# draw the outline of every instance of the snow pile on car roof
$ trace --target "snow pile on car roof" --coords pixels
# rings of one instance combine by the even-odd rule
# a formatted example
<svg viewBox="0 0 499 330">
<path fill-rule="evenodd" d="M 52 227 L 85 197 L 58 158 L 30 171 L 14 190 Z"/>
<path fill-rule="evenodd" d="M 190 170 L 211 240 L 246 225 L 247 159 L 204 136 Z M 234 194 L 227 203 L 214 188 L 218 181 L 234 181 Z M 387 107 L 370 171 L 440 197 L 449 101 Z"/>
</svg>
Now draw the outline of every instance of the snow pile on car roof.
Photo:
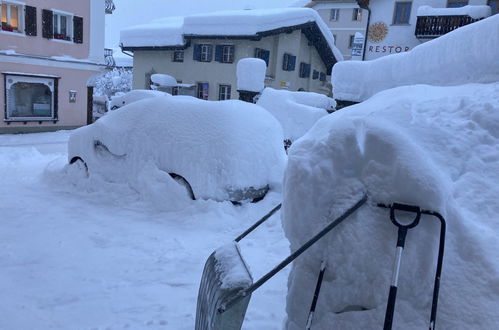
<svg viewBox="0 0 499 330">
<path fill-rule="evenodd" d="M 244 58 L 239 60 L 237 64 L 237 89 L 244 91 L 261 92 L 264 88 L 264 84 L 266 72 L 266 62 L 261 59 L 255 58 Z"/>
<path fill-rule="evenodd" d="M 269 111 L 282 125 L 284 133 L 284 138 L 294 141 L 302 136 L 321 118 L 328 114 L 327 110 L 335 108 L 335 101 L 327 96 L 321 94 L 309 92 L 295 92 L 283 90 L 277 90 L 270 88 L 266 88 L 256 103 Z"/>
<path fill-rule="evenodd" d="M 110 113 L 91 125 L 76 130 L 72 135 L 69 142 L 69 158 L 79 156 L 88 164 L 90 174 L 105 171 L 105 177 L 116 182 L 128 182 L 133 185 L 138 177 L 143 176 L 151 170 L 144 171 L 144 167 L 150 163 L 165 173 L 174 173 L 185 178 L 192 187 L 196 198 L 221 200 L 232 200 L 231 192 L 251 188 L 258 189 L 268 185 L 272 188 L 280 189 L 286 158 L 282 143 L 282 130 L 278 122 L 264 109 L 256 105 L 236 100 L 222 101 L 206 101 L 186 96 L 161 96 L 135 102 Z"/>
<path fill-rule="evenodd" d="M 284 183 L 283 225 L 293 251 L 368 191 L 370 202 L 345 221 L 296 262 L 290 275 L 287 309 L 287 330 L 303 329 L 313 294 L 321 260 L 326 260 L 328 265 L 322 286 L 313 329 L 371 329 L 382 328 L 395 253 L 397 229 L 389 220 L 389 210 L 375 206 L 377 202 L 389 203 L 396 202 L 411 204 L 442 213 L 447 218 L 447 235 L 436 328 L 449 329 L 495 329 L 499 323 L 497 304 L 499 300 L 499 267 L 497 234 L 499 230 L 499 121 L 499 83 L 443 87 L 421 85 L 402 87 L 382 92 L 365 102 L 334 113 L 322 119 L 289 149 L 289 161 Z M 395 311 L 394 327 L 401 329 L 428 329 L 440 223 L 432 217 L 423 216 L 419 225 L 408 232 L 400 273 L 398 296 Z"/>
<path fill-rule="evenodd" d="M 280 28 L 291 27 L 311 22 L 315 22 L 319 28 L 338 61 L 343 59 L 341 52 L 337 49 L 334 43 L 334 38 L 330 30 L 316 11 L 309 8 L 279 8 L 275 9 L 233 10 L 192 15 L 183 17 L 168 18 L 152 21 L 151 23 L 132 27 L 122 30 L 120 36 L 120 43 L 125 47 L 163 46 L 185 46 L 184 36 L 251 36 L 261 32 L 272 31 Z"/>
<path fill-rule="evenodd" d="M 346 61 L 337 63 L 333 68 L 332 79 L 334 99 L 360 102 L 383 90 L 405 85 L 426 84 L 446 86 L 470 83 L 485 83 L 499 81 L 499 66 L 497 62 L 499 55 L 499 33 L 494 33 L 499 31 L 499 15 L 495 15 L 486 19 L 457 29 L 443 36 L 418 46 L 408 52 L 386 56 L 372 61 Z"/>
</svg>

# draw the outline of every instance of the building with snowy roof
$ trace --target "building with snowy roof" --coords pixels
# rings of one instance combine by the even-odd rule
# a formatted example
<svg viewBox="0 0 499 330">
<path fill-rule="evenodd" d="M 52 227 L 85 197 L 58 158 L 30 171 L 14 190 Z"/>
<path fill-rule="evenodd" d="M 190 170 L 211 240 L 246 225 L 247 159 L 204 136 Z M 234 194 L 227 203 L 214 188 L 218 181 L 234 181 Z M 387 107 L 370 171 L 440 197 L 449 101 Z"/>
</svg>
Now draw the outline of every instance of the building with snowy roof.
<svg viewBox="0 0 499 330">
<path fill-rule="evenodd" d="M 105 23 L 105 15 L 114 12 L 113 0 L 87 0 L 81 1 L 47 0 L 43 1 L 33 0 L 0 0 L 1 27 L 0 32 L 0 71 L 2 75 L 0 82 L 0 105 L 4 112 L 3 119 L 0 123 L 0 133 L 11 133 L 45 131 L 75 128 L 90 123 L 92 119 L 92 91 L 88 84 L 92 77 L 101 73 L 105 65 L 104 35 Z"/>
<path fill-rule="evenodd" d="M 359 59 L 371 60 L 387 55 L 405 52 L 422 43 L 438 37 L 451 31 L 499 12 L 499 0 L 413 0 L 409 1 L 391 0 L 316 0 L 304 1 L 300 0 L 293 5 L 311 8 L 317 11 L 335 36 L 336 44 L 346 60 L 351 58 L 352 50 L 356 50 L 355 43 L 355 32 L 361 33 L 368 38 L 364 39 L 364 47 L 358 51 L 362 54 Z"/>
<path fill-rule="evenodd" d="M 331 91 L 328 76 L 336 62 L 343 59 L 341 54 L 334 44 L 334 39 L 331 33 L 316 11 L 306 8 L 289 8 L 285 9 L 228 11 L 182 17 L 170 17 L 153 21 L 148 24 L 132 27 L 121 31 L 121 46 L 123 50 L 133 52 L 134 60 L 133 89 L 149 89 L 151 84 L 151 75 L 158 73 L 172 75 L 182 87 L 174 89 L 174 93 L 190 94 L 178 90 L 192 85 L 192 94 L 202 99 L 219 100 L 238 98 L 236 80 L 236 63 L 243 58 L 254 57 L 263 59 L 267 65 L 265 85 L 270 87 L 295 91 L 302 90 L 327 94 Z"/>
</svg>

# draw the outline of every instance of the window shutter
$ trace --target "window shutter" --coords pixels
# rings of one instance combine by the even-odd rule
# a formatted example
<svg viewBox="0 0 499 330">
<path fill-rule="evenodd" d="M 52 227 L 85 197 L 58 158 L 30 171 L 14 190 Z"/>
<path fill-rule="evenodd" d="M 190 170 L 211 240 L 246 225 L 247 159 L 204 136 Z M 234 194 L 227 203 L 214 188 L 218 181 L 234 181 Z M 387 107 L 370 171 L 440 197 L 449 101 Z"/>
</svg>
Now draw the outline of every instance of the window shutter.
<svg viewBox="0 0 499 330">
<path fill-rule="evenodd" d="M 212 45 L 208 45 L 208 62 L 211 62 L 213 58 L 213 47 Z"/>
<path fill-rule="evenodd" d="M 223 46 L 221 45 L 216 45 L 215 52 L 215 61 L 222 62 L 223 60 Z"/>
<path fill-rule="evenodd" d="M 320 81 L 326 81 L 326 74 L 322 72 L 320 74 Z"/>
<path fill-rule="evenodd" d="M 261 52 L 260 48 L 255 48 L 254 57 L 256 58 L 260 58 L 260 50 Z"/>
<path fill-rule="evenodd" d="M 305 77 L 308 78 L 310 77 L 311 69 L 311 64 L 307 64 L 306 67 Z"/>
<path fill-rule="evenodd" d="M 73 41 L 80 44 L 83 43 L 83 19 L 82 17 L 74 16 L 73 19 L 74 30 L 73 37 Z"/>
<path fill-rule="evenodd" d="M 31 6 L 25 6 L 25 34 L 29 36 L 36 36 L 37 34 L 37 21 L 36 23 L 37 17 L 36 8 Z"/>
<path fill-rule="evenodd" d="M 313 70 L 313 74 L 312 79 L 316 80 L 317 79 L 319 78 L 319 72 L 315 70 Z"/>
<path fill-rule="evenodd" d="M 262 50 L 262 58 L 266 63 L 267 67 L 269 65 L 270 53 L 270 51 L 266 50 Z"/>
<path fill-rule="evenodd" d="M 197 44 L 194 45 L 193 60 L 198 61 L 202 60 L 201 59 L 201 45 Z"/>
<path fill-rule="evenodd" d="M 53 14 L 51 10 L 43 9 L 42 12 L 42 36 L 43 38 L 52 39 L 53 37 Z"/>
<path fill-rule="evenodd" d="M 289 63 L 289 71 L 293 71 L 295 70 L 296 62 L 296 56 L 290 56 Z"/>
<path fill-rule="evenodd" d="M 287 53 L 283 54 L 283 61 L 282 70 L 284 71 L 288 71 L 289 63 L 289 54 L 285 54 Z"/>
</svg>

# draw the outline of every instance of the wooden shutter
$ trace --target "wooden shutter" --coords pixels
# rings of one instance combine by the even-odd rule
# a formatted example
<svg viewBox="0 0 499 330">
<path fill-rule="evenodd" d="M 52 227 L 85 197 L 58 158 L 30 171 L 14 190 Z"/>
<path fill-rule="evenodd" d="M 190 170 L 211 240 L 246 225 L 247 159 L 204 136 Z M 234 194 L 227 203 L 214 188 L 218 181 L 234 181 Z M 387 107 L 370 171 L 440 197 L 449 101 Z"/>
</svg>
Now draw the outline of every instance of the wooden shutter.
<svg viewBox="0 0 499 330">
<path fill-rule="evenodd" d="M 43 38 L 52 39 L 53 37 L 53 13 L 51 10 L 43 9 L 42 12 L 42 36 Z"/>
<path fill-rule="evenodd" d="M 295 70 L 296 62 L 296 56 L 290 56 L 289 63 L 289 71 L 293 71 Z"/>
<path fill-rule="evenodd" d="M 269 65 L 270 53 L 270 51 L 266 50 L 261 49 L 263 50 L 261 50 L 262 54 L 262 58 L 266 63 L 267 67 Z"/>
<path fill-rule="evenodd" d="M 78 16 L 74 16 L 73 19 L 73 28 L 74 26 L 73 33 L 73 41 L 80 44 L 83 43 L 83 18 Z"/>
<path fill-rule="evenodd" d="M 36 7 L 29 6 L 25 6 L 25 34 L 29 36 L 36 36 L 37 34 L 37 18 Z"/>
<path fill-rule="evenodd" d="M 194 45 L 193 60 L 200 61 L 201 59 L 201 45 L 197 44 Z"/>
<path fill-rule="evenodd" d="M 317 79 L 319 78 L 319 72 L 317 70 L 313 70 L 313 74 L 312 79 L 316 80 Z"/>
<path fill-rule="evenodd" d="M 220 45 L 216 45 L 215 50 L 215 61 L 222 62 L 223 62 L 223 47 L 225 46 Z"/>
</svg>

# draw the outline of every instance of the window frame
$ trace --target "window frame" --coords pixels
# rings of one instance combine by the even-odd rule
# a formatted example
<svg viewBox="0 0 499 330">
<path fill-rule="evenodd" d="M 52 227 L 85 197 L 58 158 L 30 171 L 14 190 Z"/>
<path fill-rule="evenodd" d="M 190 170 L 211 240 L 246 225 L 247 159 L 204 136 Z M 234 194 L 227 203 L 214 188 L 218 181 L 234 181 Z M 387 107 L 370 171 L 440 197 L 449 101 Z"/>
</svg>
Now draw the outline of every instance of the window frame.
<svg viewBox="0 0 499 330">
<path fill-rule="evenodd" d="M 69 42 L 74 43 L 74 20 L 75 14 L 55 9 L 51 9 L 53 17 L 52 28 L 52 34 L 53 32 L 52 40 L 56 41 Z M 61 27 L 61 18 L 66 16 L 66 33 L 65 37 L 60 37 L 62 36 Z M 56 25 L 59 30 L 56 33 Z"/>
<path fill-rule="evenodd" d="M 351 49 L 353 48 L 354 38 L 355 40 L 355 35 L 350 35 L 349 38 L 349 43 L 348 48 Z"/>
<path fill-rule="evenodd" d="M 362 9 L 360 8 L 353 8 L 352 15 L 352 21 L 356 21 L 358 22 L 362 21 L 363 15 Z"/>
<path fill-rule="evenodd" d="M 229 84 L 219 84 L 218 99 L 220 101 L 226 100 L 230 100 L 231 98 L 231 90 L 232 92 L 231 85 Z"/>
<path fill-rule="evenodd" d="M 264 60 L 266 63 L 267 67 L 269 66 L 270 58 L 270 50 L 269 50 L 262 48 L 256 47 L 254 57 L 257 58 Z"/>
<path fill-rule="evenodd" d="M 172 61 L 175 62 L 184 62 L 184 55 L 185 55 L 183 50 L 174 50 L 172 56 Z M 178 55 L 176 54 L 181 54 L 181 58 L 176 56 Z"/>
<path fill-rule="evenodd" d="M 4 98 L 5 102 L 4 113 L 4 122 L 25 122 L 36 121 L 40 122 L 45 121 L 51 121 L 56 122 L 58 119 L 58 80 L 61 77 L 45 75 L 25 74 L 3 72 L 4 80 Z M 11 116 L 11 112 L 9 108 L 10 98 L 9 91 L 12 86 L 17 83 L 42 84 L 48 87 L 51 92 L 51 102 L 50 117 L 46 116 L 39 117 L 33 116 L 26 117 L 28 116 L 19 117 Z"/>
<path fill-rule="evenodd" d="M 302 62 L 300 63 L 299 74 L 299 78 L 309 79 L 311 74 L 311 65 L 310 63 Z"/>
<path fill-rule="evenodd" d="M 392 25 L 410 25 L 410 21 L 412 10 L 412 1 L 396 1 L 394 5 L 394 12 L 393 14 Z M 407 16 L 407 22 L 403 21 L 399 21 L 398 23 L 397 19 L 398 15 L 397 14 L 398 10 L 397 9 L 399 5 L 408 5 L 409 11 L 409 12 Z M 401 18 L 405 17 L 404 16 L 405 11 L 401 11 Z"/>
<path fill-rule="evenodd" d="M 464 6 L 469 5 L 469 1 L 467 0 L 447 0 L 447 3 L 446 7 L 449 8 L 459 8 Z"/>
<path fill-rule="evenodd" d="M 213 53 L 213 45 L 209 44 L 200 44 L 200 62 L 210 62 L 212 61 Z"/>
<path fill-rule="evenodd" d="M 197 89 L 196 93 L 196 97 L 199 99 L 204 100 L 208 100 L 209 98 L 209 87 L 209 83 L 205 81 L 206 82 L 197 82 L 196 85 L 196 89 Z M 204 94 L 200 94 L 205 91 L 203 90 L 205 89 L 201 89 L 200 86 L 204 85 L 205 83 L 208 87 L 207 89 L 208 91 L 206 94 L 206 98 L 205 99 Z"/>
<path fill-rule="evenodd" d="M 330 19 L 328 20 L 335 22 L 339 21 L 340 11 L 340 9 L 338 8 L 332 8 L 330 11 Z M 333 12 L 335 13 L 333 16 Z"/>
<path fill-rule="evenodd" d="M 3 33 L 11 33 L 17 35 L 25 35 L 24 29 L 25 25 L 25 19 L 24 14 L 25 4 L 20 2 L 14 1 L 0 1 L 0 31 Z M 9 30 L 9 26 L 12 29 L 11 25 L 7 24 L 11 19 L 11 6 L 18 6 L 18 11 L 17 15 L 18 25 L 17 30 L 13 30 Z M 7 9 L 5 14 L 6 19 L 5 26 L 3 21 L 2 23 L 3 12 L 2 8 L 5 3 Z"/>
<path fill-rule="evenodd" d="M 222 45 L 221 49 L 222 51 L 222 59 L 221 63 L 234 63 L 235 55 L 235 46 L 233 45 Z"/>
</svg>

